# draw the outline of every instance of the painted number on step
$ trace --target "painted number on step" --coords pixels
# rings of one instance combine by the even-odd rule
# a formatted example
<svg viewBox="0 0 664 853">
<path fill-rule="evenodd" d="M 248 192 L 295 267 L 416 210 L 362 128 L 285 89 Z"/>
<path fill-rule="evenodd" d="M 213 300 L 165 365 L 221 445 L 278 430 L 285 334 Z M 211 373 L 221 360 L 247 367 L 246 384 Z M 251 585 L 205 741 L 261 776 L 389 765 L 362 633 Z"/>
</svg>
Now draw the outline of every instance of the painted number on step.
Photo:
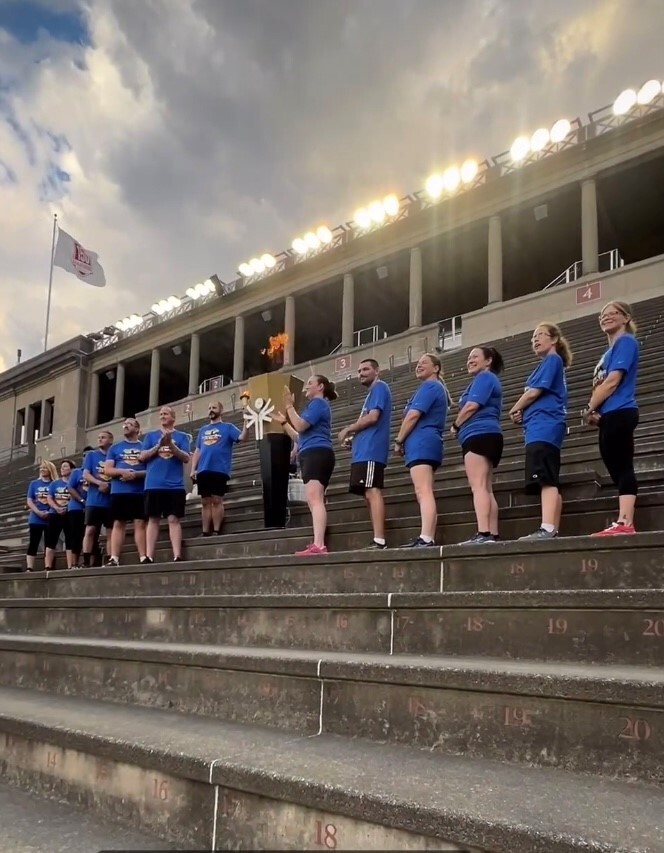
<svg viewBox="0 0 664 853">
<path fill-rule="evenodd" d="M 587 573 L 587 574 L 596 572 L 599 568 L 599 561 L 595 558 L 583 558 L 581 561 L 581 573 Z"/>
<path fill-rule="evenodd" d="M 337 829 L 335 825 L 331 823 L 325 823 L 319 820 L 316 823 L 316 846 L 325 847 L 329 849 L 336 849 L 337 845 Z"/>
<path fill-rule="evenodd" d="M 157 777 L 153 777 L 153 782 L 152 795 L 153 799 L 158 799 L 162 801 L 167 801 L 169 798 L 169 785 L 167 780 L 161 780 Z"/>
<path fill-rule="evenodd" d="M 563 635 L 567 633 L 568 626 L 567 619 L 560 617 L 558 618 L 550 618 L 548 621 L 547 631 L 549 635 Z"/>
<path fill-rule="evenodd" d="M 645 741 L 650 739 L 652 732 L 652 727 L 644 718 L 622 717 L 620 719 L 624 726 L 618 737 L 622 739 L 633 741 Z"/>
<path fill-rule="evenodd" d="M 510 575 L 521 575 L 525 574 L 525 566 L 523 563 L 515 562 L 510 565 Z"/>
<path fill-rule="evenodd" d="M 521 707 L 508 707 L 510 706 L 504 708 L 504 726 L 514 727 L 527 728 L 532 726 L 532 721 L 531 712 Z"/>
<path fill-rule="evenodd" d="M 642 636 L 647 637 L 664 638 L 664 619 L 643 618 L 643 623 Z"/>
<path fill-rule="evenodd" d="M 47 751 L 46 766 L 49 768 L 55 768 L 57 765 L 57 756 L 56 752 Z"/>
<path fill-rule="evenodd" d="M 466 619 L 465 626 L 467 632 L 481 632 L 486 625 L 493 625 L 494 623 L 481 616 L 471 616 Z"/>
<path fill-rule="evenodd" d="M 401 566 L 394 566 L 392 574 L 394 579 L 402 579 L 405 577 L 406 571 L 405 567 Z"/>
<path fill-rule="evenodd" d="M 348 628 L 348 616 L 345 614 L 337 614 L 336 619 L 336 625 L 337 629 L 344 630 Z"/>
</svg>

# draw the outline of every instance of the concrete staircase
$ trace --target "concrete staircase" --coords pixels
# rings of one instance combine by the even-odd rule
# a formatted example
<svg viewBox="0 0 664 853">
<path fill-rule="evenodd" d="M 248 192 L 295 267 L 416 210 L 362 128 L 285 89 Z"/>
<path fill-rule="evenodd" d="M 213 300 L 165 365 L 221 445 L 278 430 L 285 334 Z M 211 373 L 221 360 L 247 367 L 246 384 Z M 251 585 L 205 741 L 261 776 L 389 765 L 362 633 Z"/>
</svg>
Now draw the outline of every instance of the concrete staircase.
<svg viewBox="0 0 664 853">
<path fill-rule="evenodd" d="M 240 448 L 224 537 L 200 539 L 194 507 L 186 522 L 186 563 L 172 565 L 165 540 L 154 566 L 138 567 L 129 548 L 119 569 L 0 575 L 0 767 L 7 782 L 94 811 L 125 826 L 151 832 L 184 849 L 412 849 L 547 853 L 581 851 L 664 852 L 664 594 L 663 583 L 664 428 L 661 321 L 664 299 L 637 306 L 643 344 L 638 462 L 642 486 L 636 537 L 611 541 L 586 537 L 615 516 L 616 498 L 598 459 L 595 432 L 582 428 L 575 414 L 587 400 L 591 373 L 603 343 L 593 319 L 576 320 L 565 327 L 577 355 L 570 376 L 570 433 L 565 447 L 563 539 L 538 544 L 512 541 L 538 526 L 539 507 L 522 493 L 523 455 L 520 431 L 509 427 L 498 489 L 503 543 L 472 548 L 456 545 L 476 530 L 456 442 L 448 438 L 446 463 L 437 477 L 441 546 L 423 554 L 394 549 L 370 554 L 360 551 L 370 538 L 365 506 L 346 492 L 349 457 L 341 450 L 329 501 L 331 554 L 325 558 L 293 559 L 293 550 L 309 541 L 306 515 L 295 507 L 288 530 L 262 532 L 255 449 Z M 397 545 L 420 531 L 415 501 L 405 471 L 394 461 L 386 479 L 390 544 Z M 531 363 L 526 335 L 499 344 L 508 364 L 504 380 L 506 409 L 519 394 Z M 335 407 L 336 429 L 355 416 L 364 393 L 350 384 Z M 455 397 L 465 384 L 465 351 L 446 358 L 446 374 Z M 406 370 L 396 370 L 391 378 L 398 413 L 415 382 Z M 17 549 L 1 557 L 6 571 L 21 565 Z M 21 499 L 8 488 L 0 504 Z"/>
</svg>

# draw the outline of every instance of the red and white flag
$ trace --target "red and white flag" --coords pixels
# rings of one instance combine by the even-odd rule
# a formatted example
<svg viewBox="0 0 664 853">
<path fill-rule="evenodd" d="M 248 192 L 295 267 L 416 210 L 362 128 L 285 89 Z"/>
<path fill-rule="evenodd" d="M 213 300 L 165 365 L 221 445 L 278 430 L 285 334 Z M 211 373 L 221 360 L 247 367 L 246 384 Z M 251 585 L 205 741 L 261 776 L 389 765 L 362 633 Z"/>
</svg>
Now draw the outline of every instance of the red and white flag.
<svg viewBox="0 0 664 853">
<path fill-rule="evenodd" d="M 77 241 L 62 229 L 58 229 L 57 243 L 54 255 L 53 264 L 65 270 L 87 284 L 97 287 L 104 287 L 106 283 L 105 274 L 96 253 L 88 251 Z"/>
</svg>

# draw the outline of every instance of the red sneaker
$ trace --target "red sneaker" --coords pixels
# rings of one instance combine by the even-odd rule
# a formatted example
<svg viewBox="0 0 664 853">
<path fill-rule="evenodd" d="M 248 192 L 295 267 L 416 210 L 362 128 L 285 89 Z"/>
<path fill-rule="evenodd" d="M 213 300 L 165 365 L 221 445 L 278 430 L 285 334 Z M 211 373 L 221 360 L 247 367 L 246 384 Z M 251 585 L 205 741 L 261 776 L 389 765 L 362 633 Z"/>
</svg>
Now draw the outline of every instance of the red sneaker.
<svg viewBox="0 0 664 853">
<path fill-rule="evenodd" d="M 305 549 L 295 552 L 295 556 L 310 556 L 323 555 L 328 554 L 328 550 L 326 546 L 319 546 L 313 543 L 312 543 L 305 548 Z"/>
<path fill-rule="evenodd" d="M 610 526 L 599 532 L 592 534 L 593 537 L 598 537 L 622 535 L 634 535 L 636 531 L 633 524 L 627 524 L 623 522 L 613 522 Z"/>
</svg>

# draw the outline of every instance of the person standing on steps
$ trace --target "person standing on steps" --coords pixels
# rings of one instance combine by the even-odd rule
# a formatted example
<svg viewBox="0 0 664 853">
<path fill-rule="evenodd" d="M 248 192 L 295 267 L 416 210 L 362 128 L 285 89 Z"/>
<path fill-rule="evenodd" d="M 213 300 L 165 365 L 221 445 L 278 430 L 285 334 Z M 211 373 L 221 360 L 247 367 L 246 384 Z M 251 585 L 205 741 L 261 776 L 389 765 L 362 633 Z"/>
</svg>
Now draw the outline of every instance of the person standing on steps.
<svg viewBox="0 0 664 853">
<path fill-rule="evenodd" d="M 83 566 L 90 567 L 94 551 L 96 555 L 99 549 L 99 539 L 101 527 L 105 528 L 107 539 L 113 523 L 110 518 L 110 478 L 105 474 L 104 469 L 108 450 L 113 442 L 113 435 L 110 431 L 104 430 L 98 434 L 98 448 L 90 451 L 86 454 L 83 464 L 83 477 L 88 485 L 85 514 L 85 531 L 83 543 Z"/>
<path fill-rule="evenodd" d="M 379 363 L 372 358 L 361 361 L 358 371 L 360 384 L 368 390 L 359 418 L 340 432 L 338 438 L 342 445 L 351 446 L 352 452 L 349 492 L 363 497 L 368 505 L 373 531 L 373 540 L 366 550 L 381 550 L 386 548 L 385 529 L 385 511 L 383 495 L 384 479 L 390 448 L 390 425 L 392 410 L 392 396 L 389 386 L 379 378 Z"/>
<path fill-rule="evenodd" d="M 639 363 L 639 344 L 635 337 L 636 327 L 630 305 L 620 301 L 613 301 L 604 306 L 599 317 L 600 328 L 607 337 L 609 346 L 595 368 L 593 380 L 593 390 L 587 407 L 584 412 L 584 423 L 599 428 L 599 447 L 602 459 L 618 492 L 619 511 L 618 520 L 593 536 L 631 535 L 635 533 L 634 512 L 638 488 L 634 467 L 634 434 L 639 421 L 639 411 L 636 395 L 636 386 Z"/>
<path fill-rule="evenodd" d="M 68 480 L 75 466 L 70 460 L 63 460 L 60 465 L 60 476 L 49 484 L 48 497 L 49 513 L 45 538 L 45 556 L 44 567 L 46 571 L 52 571 L 54 567 L 58 542 L 62 533 L 66 528 L 66 519 L 70 495 L 69 496 Z"/>
<path fill-rule="evenodd" d="M 111 513 L 113 524 L 110 540 L 110 555 L 105 565 L 111 567 L 118 566 L 121 553 L 125 538 L 127 523 L 131 521 L 134 526 L 134 540 L 140 562 L 143 562 L 146 555 L 146 524 L 144 490 L 146 467 L 140 458 L 142 447 L 140 437 L 140 425 L 136 418 L 127 418 L 123 425 L 123 440 L 113 444 L 108 452 L 105 472 L 111 479 Z"/>
<path fill-rule="evenodd" d="M 567 430 L 566 420 L 568 395 L 565 371 L 572 363 L 573 356 L 568 343 L 557 325 L 546 322 L 539 324 L 533 332 L 532 349 L 541 362 L 527 379 L 524 393 L 510 410 L 509 415 L 514 424 L 523 425 L 526 451 L 526 493 L 541 495 L 542 523 L 537 531 L 519 538 L 523 540 L 548 540 L 558 536 L 562 507 L 560 488 L 561 449 Z"/>
<path fill-rule="evenodd" d="M 331 434 L 331 411 L 330 402 L 338 398 L 334 383 L 324 376 L 316 374 L 310 377 L 303 388 L 308 403 L 300 415 L 294 407 L 294 397 L 286 385 L 284 391 L 283 402 L 284 412 L 277 412 L 273 417 L 283 425 L 288 435 L 298 442 L 300 467 L 308 506 L 312 515 L 313 541 L 303 550 L 296 552 L 296 556 L 315 556 L 329 553 L 325 543 L 327 523 L 327 510 L 325 504 L 325 491 L 330 481 L 335 465 L 335 457 Z"/>
<path fill-rule="evenodd" d="M 464 544 L 484 544 L 498 541 L 498 506 L 493 491 L 493 474 L 501 459 L 503 450 L 503 438 L 500 420 L 502 405 L 502 387 L 498 376 L 503 368 L 503 360 L 499 352 L 493 347 L 475 347 L 470 351 L 467 361 L 467 370 L 472 379 L 460 398 L 458 414 L 451 428 L 452 435 L 456 436 L 461 445 L 466 473 L 472 493 L 478 532 Z"/>
<path fill-rule="evenodd" d="M 407 403 L 394 446 L 395 452 L 404 458 L 412 480 L 421 515 L 421 533 L 403 547 L 412 548 L 434 547 L 437 522 L 437 507 L 433 489 L 434 473 L 442 465 L 444 447 L 443 436 L 449 403 L 449 394 L 442 378 L 442 362 L 436 355 L 428 353 L 421 356 L 415 368 L 415 374 L 421 385 Z"/>
<path fill-rule="evenodd" d="M 233 424 L 224 422 L 222 418 L 223 406 L 219 401 L 208 404 L 210 424 L 200 427 L 192 460 L 191 478 L 197 485 L 201 502 L 202 528 L 203 536 L 220 535 L 224 518 L 224 504 L 223 500 L 231 474 L 232 466 L 232 455 L 235 444 L 246 440 L 248 433 L 246 427 L 241 430 Z"/>
<path fill-rule="evenodd" d="M 150 432 L 144 438 L 140 455 L 140 461 L 146 464 L 145 488 L 145 514 L 148 519 L 146 542 L 146 556 L 140 563 L 153 563 L 161 518 L 167 518 L 174 562 L 182 561 L 182 536 L 181 519 L 185 516 L 186 496 L 184 481 L 184 466 L 190 459 L 190 437 L 185 433 L 175 429 L 175 410 L 169 406 L 162 406 L 159 415 L 161 428 Z"/>
<path fill-rule="evenodd" d="M 88 484 L 83 478 L 83 467 L 75 467 L 71 473 L 68 483 L 68 489 L 70 497 L 65 522 L 65 549 L 68 568 L 73 569 L 80 569 L 80 559 L 85 529 L 85 507 L 88 488 Z M 83 449 L 84 455 L 94 448 L 88 446 Z"/>
<path fill-rule="evenodd" d="M 26 554 L 26 571 L 33 571 L 36 557 L 42 537 L 46 534 L 49 513 L 50 507 L 48 501 L 49 486 L 52 481 L 57 479 L 57 470 L 51 461 L 42 461 L 39 466 L 39 477 L 31 482 L 28 487 L 26 503 L 29 510 L 28 522 L 29 532 L 29 542 Z"/>
</svg>

